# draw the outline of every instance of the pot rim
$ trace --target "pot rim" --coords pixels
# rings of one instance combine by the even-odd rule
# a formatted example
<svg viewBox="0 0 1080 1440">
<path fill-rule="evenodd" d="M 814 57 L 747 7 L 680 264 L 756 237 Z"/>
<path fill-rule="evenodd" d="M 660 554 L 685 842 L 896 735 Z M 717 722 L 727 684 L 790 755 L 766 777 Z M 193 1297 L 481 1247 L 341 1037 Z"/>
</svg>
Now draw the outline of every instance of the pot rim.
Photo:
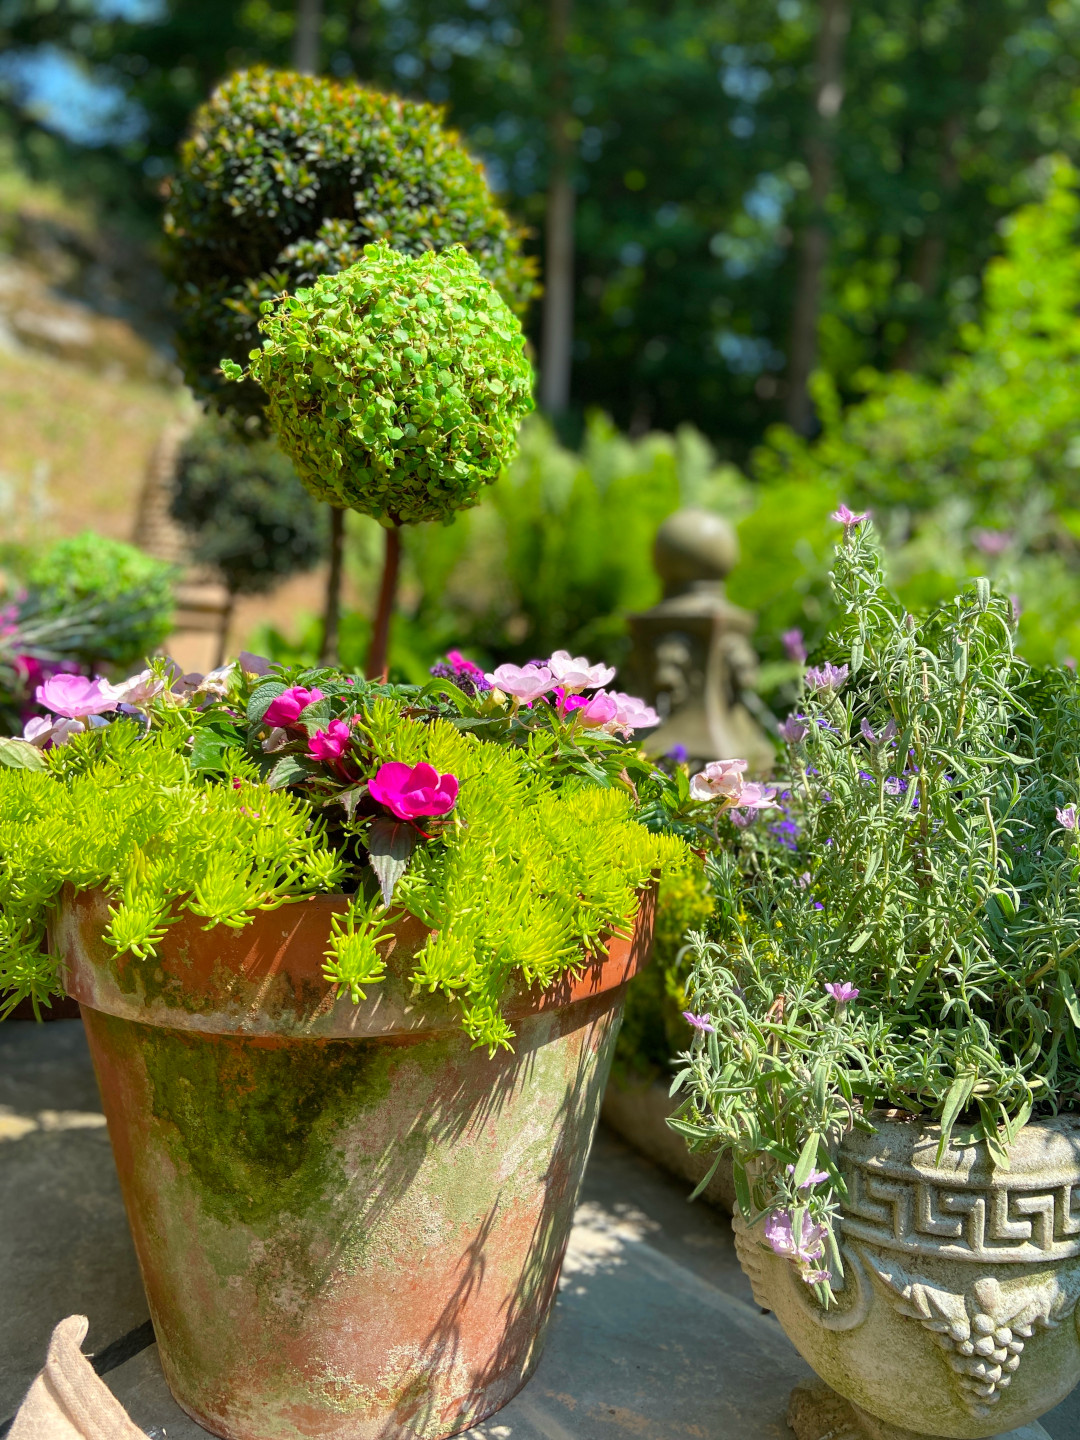
<svg viewBox="0 0 1080 1440">
<path fill-rule="evenodd" d="M 157 945 L 157 957 L 143 962 L 128 954 L 118 956 L 103 940 L 109 901 L 101 889 L 78 891 L 66 884 L 50 928 L 50 946 L 60 957 L 61 977 L 68 994 L 87 1007 L 136 1022 L 201 1032 L 322 1039 L 407 1037 L 442 1030 L 461 1030 L 460 1007 L 441 992 L 429 993 L 408 981 L 412 959 L 430 930 L 407 912 L 391 927 L 392 937 L 378 947 L 386 962 L 386 978 L 367 986 L 367 997 L 355 1005 L 347 996 L 337 996 L 321 971 L 335 916 L 345 913 L 351 897 L 341 894 L 318 895 L 256 914 L 244 928 L 204 927 L 199 918 L 185 911 Z M 630 935 L 612 935 L 599 953 L 546 988 L 508 984 L 500 1009 L 511 1023 L 607 996 L 613 1005 L 620 991 L 649 961 L 658 884 L 645 886 Z"/>
</svg>

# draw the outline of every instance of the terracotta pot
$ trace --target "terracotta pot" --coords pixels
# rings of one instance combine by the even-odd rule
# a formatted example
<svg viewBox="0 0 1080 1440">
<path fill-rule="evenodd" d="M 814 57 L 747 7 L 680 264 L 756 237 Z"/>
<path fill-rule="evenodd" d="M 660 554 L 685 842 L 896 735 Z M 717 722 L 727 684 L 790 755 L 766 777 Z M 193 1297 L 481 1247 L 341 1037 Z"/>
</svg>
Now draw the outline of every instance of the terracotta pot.
<svg viewBox="0 0 1080 1440">
<path fill-rule="evenodd" d="M 938 1162 L 938 1126 L 875 1116 L 876 1133 L 851 1132 L 837 1155 L 848 1189 L 838 1234 L 846 1275 L 835 1306 L 825 1311 L 789 1261 L 772 1253 L 759 1228 L 749 1229 L 737 1213 L 733 1221 L 739 1257 L 760 1304 L 773 1311 L 800 1353 L 833 1390 L 849 1401 L 863 1434 L 877 1440 L 930 1436 L 970 1440 L 1022 1431 L 1026 1440 L 1047 1434 L 1034 1420 L 1058 1403 L 1080 1382 L 1080 1117 L 1065 1116 L 1024 1126 L 1010 1150 L 1010 1168 L 992 1167 L 985 1145 L 950 1145 Z"/>
<path fill-rule="evenodd" d="M 470 1427 L 506 1403 L 526 1383 L 539 1357 L 629 979 L 646 963 L 651 942 L 655 896 L 646 894 L 632 939 L 614 939 L 603 958 L 549 991 L 512 993 L 504 1007 L 517 1032 L 514 1054 L 471 1049 L 453 1006 L 440 995 L 414 994 L 406 978 L 425 931 L 410 917 L 389 944 L 388 975 L 359 1005 L 334 998 L 320 971 L 333 916 L 346 902 L 329 896 L 261 914 L 245 930 L 205 929 L 187 915 L 167 934 L 156 963 L 116 956 L 101 939 L 108 914 L 101 894 L 66 895 L 53 932 L 69 991 L 80 1001 L 166 1377 L 179 1404 L 209 1431 L 235 1439 L 436 1440 Z"/>
</svg>

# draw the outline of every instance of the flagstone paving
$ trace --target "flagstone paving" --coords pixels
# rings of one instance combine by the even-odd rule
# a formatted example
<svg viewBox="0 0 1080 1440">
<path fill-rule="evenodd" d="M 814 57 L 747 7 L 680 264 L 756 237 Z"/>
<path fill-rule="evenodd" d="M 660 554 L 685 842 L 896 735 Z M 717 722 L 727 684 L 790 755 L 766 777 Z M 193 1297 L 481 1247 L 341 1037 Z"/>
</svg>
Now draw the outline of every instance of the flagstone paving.
<svg viewBox="0 0 1080 1440">
<path fill-rule="evenodd" d="M 811 1374 L 772 1318 L 760 1312 L 738 1267 L 726 1217 L 704 1205 L 687 1205 L 685 1186 L 667 1177 L 602 1128 L 587 1171 L 546 1353 L 531 1383 L 505 1409 L 467 1434 L 473 1440 L 792 1440 L 784 1419 L 789 1390 Z M 52 1325 L 72 1312 L 91 1319 L 85 1349 L 110 1365 L 105 1379 L 145 1434 L 157 1440 L 203 1440 L 206 1434 L 171 1399 L 146 1327 L 147 1310 L 123 1211 L 80 1021 L 61 1021 L 42 1026 L 18 1022 L 0 1027 L 0 1435 L 41 1363 Z M 1042 1418 L 1053 1440 L 1080 1440 L 1080 1393 Z"/>
</svg>

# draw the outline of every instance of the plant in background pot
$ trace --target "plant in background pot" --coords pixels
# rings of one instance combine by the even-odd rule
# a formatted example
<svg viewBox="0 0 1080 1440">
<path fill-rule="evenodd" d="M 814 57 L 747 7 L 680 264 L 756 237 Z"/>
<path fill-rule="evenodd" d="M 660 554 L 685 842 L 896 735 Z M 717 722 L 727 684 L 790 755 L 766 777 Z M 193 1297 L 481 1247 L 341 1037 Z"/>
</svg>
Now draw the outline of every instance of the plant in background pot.
<svg viewBox="0 0 1080 1440">
<path fill-rule="evenodd" d="M 693 783 L 717 791 L 719 847 L 708 868 L 718 907 L 709 936 L 697 936 L 691 990 L 696 1037 L 677 1080 L 686 1097 L 675 1124 L 696 1147 L 734 1155 L 738 1252 L 756 1292 L 821 1377 L 852 1405 L 847 1420 L 877 1439 L 913 1434 L 972 1440 L 1024 1427 L 1063 1398 L 1080 1378 L 1077 1307 L 1080 1290 L 1080 819 L 1080 687 L 1069 669 L 1034 672 L 1015 657 L 1013 607 L 982 581 L 922 620 L 908 614 L 886 591 L 866 520 L 843 507 L 833 582 L 844 616 L 830 660 L 806 671 L 802 707 L 782 724 L 789 760 L 777 796 L 787 828 L 746 822 L 716 766 Z"/>
<path fill-rule="evenodd" d="M 658 832 L 667 781 L 632 744 L 633 729 L 657 719 L 637 700 L 602 688 L 614 672 L 563 654 L 544 664 L 480 676 L 458 655 L 425 688 L 381 685 L 331 671 L 273 672 L 250 656 L 201 680 L 172 678 L 164 661 L 121 687 L 64 676 L 41 688 L 56 721 L 0 755 L 0 987 L 42 1000 L 61 987 L 80 1000 L 165 1371 L 177 1400 L 210 1431 L 231 1437 L 444 1437 L 470 1426 L 514 1395 L 537 1363 L 628 982 L 649 956 L 655 879 L 694 863 L 682 840 Z"/>
</svg>

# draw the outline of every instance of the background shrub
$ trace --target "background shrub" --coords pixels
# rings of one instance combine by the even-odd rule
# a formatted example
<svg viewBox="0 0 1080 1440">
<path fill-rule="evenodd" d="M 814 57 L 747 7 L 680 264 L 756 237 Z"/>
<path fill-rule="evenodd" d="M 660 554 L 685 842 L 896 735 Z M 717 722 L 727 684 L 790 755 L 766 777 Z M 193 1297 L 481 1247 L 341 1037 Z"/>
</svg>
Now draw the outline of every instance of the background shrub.
<svg viewBox="0 0 1080 1440">
<path fill-rule="evenodd" d="M 512 306 L 522 310 L 535 289 L 533 262 L 522 254 L 523 233 L 494 202 L 481 167 L 443 124 L 443 110 L 346 83 L 259 68 L 234 74 L 198 109 L 169 189 L 166 219 L 166 266 L 177 290 L 177 353 L 188 385 L 217 405 L 258 413 L 265 399 L 255 383 L 223 388 L 217 368 L 222 355 L 242 363 L 258 339 L 260 302 L 355 264 L 366 245 L 379 238 L 411 256 L 461 242 Z"/>
</svg>

